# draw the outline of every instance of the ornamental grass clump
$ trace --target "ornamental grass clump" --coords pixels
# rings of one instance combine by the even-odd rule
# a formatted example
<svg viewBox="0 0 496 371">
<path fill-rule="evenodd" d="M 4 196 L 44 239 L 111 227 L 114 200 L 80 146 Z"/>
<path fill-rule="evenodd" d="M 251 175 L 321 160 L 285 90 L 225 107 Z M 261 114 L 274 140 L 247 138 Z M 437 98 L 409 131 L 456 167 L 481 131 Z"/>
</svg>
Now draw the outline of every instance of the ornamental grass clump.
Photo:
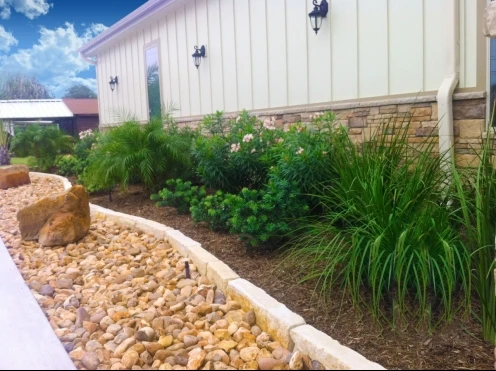
<svg viewBox="0 0 496 371">
<path fill-rule="evenodd" d="M 333 140 L 332 169 L 335 177 L 318 198 L 324 211 L 323 216 L 307 221 L 301 236 L 297 238 L 285 262 L 298 269 L 303 275 L 303 281 L 317 279 L 322 294 L 326 295 L 336 285 L 342 285 L 351 295 L 355 304 L 363 304 L 366 300 L 376 318 L 382 318 L 393 309 L 392 313 L 402 316 L 408 314 L 424 320 L 432 320 L 432 313 L 436 313 L 440 320 L 450 320 L 460 303 L 466 309 L 470 301 L 470 255 L 453 219 L 446 193 L 448 175 L 441 171 L 444 156 L 432 156 L 433 144 L 427 140 L 420 152 L 408 144 L 408 126 L 403 129 L 394 129 L 393 125 L 386 125 L 375 132 L 369 142 L 356 146 L 344 131 L 336 134 Z M 387 135 L 395 130 L 395 135 Z"/>
</svg>

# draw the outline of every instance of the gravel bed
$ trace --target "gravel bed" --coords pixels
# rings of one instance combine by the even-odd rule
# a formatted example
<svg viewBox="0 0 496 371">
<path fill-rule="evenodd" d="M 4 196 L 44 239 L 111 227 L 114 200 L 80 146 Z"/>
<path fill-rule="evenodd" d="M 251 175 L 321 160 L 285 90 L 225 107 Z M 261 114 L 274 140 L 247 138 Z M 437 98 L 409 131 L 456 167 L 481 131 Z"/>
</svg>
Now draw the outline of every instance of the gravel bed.
<svg viewBox="0 0 496 371">
<path fill-rule="evenodd" d="M 186 260 L 164 241 L 102 219 L 93 219 L 90 231 L 82 241 L 64 247 L 44 248 L 34 242 L 21 242 L 16 215 L 18 210 L 47 195 L 64 191 L 59 182 L 32 176 L 32 184 L 0 192 L 0 235 L 24 278 L 72 360 L 79 369 L 101 370 L 148 369 L 170 370 L 201 369 L 209 370 L 252 369 L 323 369 L 320 364 L 297 352 L 291 353 L 258 327 L 254 312 L 244 312 L 238 303 L 225 297 L 223 293 L 198 273 L 194 264 L 190 264 L 190 278 L 186 278 Z"/>
</svg>

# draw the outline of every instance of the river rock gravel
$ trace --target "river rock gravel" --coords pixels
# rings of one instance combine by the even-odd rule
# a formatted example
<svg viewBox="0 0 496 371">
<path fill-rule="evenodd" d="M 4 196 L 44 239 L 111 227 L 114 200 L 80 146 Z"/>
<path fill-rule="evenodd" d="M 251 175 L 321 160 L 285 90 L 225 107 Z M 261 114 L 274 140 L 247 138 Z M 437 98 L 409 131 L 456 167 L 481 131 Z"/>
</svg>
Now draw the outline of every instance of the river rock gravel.
<svg viewBox="0 0 496 371">
<path fill-rule="evenodd" d="M 192 262 L 184 258 L 165 241 L 116 224 L 103 218 L 93 218 L 89 233 L 78 243 L 45 249 L 35 242 L 22 242 L 16 217 L 17 211 L 45 196 L 64 191 L 59 181 L 32 176 L 32 184 L 0 191 L 0 236 L 54 330 L 78 369 L 99 370 L 199 370 L 248 370 L 267 369 L 280 370 L 295 369 L 322 369 L 322 365 L 297 352 L 291 353 L 258 327 L 254 313 L 243 311 L 240 305 L 227 297 L 206 278 L 201 276 Z M 189 262 L 191 278 L 186 278 L 185 262 Z"/>
</svg>

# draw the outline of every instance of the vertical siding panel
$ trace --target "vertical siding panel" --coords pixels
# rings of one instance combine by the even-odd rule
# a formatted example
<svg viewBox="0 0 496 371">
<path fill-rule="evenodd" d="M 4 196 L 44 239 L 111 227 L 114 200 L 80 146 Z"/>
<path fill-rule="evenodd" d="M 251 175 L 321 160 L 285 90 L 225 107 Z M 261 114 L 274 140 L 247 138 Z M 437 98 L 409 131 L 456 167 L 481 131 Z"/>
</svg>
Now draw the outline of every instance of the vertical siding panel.
<svg viewBox="0 0 496 371">
<path fill-rule="evenodd" d="M 425 32 L 424 43 L 424 91 L 434 91 L 438 90 L 442 83 L 444 77 L 446 54 L 440 51 L 444 50 L 446 46 L 446 18 L 441 16 L 444 11 L 444 4 L 440 1 L 432 1 L 426 0 L 424 3 L 424 28 Z"/>
<path fill-rule="evenodd" d="M 359 0 L 358 4 L 359 36 L 358 34 L 359 56 L 359 98 L 388 95 L 388 90 L 388 7 L 387 0 L 378 0 L 374 1 L 366 0 Z"/>
<path fill-rule="evenodd" d="M 124 82 L 126 83 L 120 86 L 125 86 L 119 90 L 121 90 L 120 101 L 120 106 L 122 107 L 122 111 L 125 111 L 126 117 L 130 114 L 129 105 L 130 105 L 129 98 L 129 93 L 130 89 L 129 80 L 129 75 L 127 72 L 126 59 L 125 50 L 126 40 L 122 40 L 118 45 L 119 74 L 119 77 L 122 76 Z"/>
<path fill-rule="evenodd" d="M 466 65 L 466 48 L 465 29 L 466 23 L 465 25 L 466 20 L 465 7 L 465 0 L 459 0 L 460 18 L 460 24 L 459 28 L 460 36 L 460 82 L 458 87 L 462 88 L 466 87 L 465 79 L 466 77 L 466 73 L 465 69 Z"/>
<path fill-rule="evenodd" d="M 307 57 L 308 53 L 307 38 L 307 12 L 306 2 L 293 1 L 288 0 L 286 4 L 287 23 L 286 27 L 287 33 L 287 37 L 288 89 L 288 105 L 302 105 L 308 103 L 308 77 L 307 73 L 308 65 Z"/>
<path fill-rule="evenodd" d="M 221 111 L 225 110 L 224 99 L 224 86 L 223 63 L 222 34 L 220 16 L 220 0 L 208 0 L 207 2 L 209 37 L 209 45 L 207 51 L 207 57 L 209 60 L 211 79 L 211 85 L 212 107 L 213 111 Z"/>
<path fill-rule="evenodd" d="M 141 100 L 144 99 L 143 94 L 141 90 L 141 72 L 139 68 L 139 51 L 137 35 L 133 34 L 130 38 L 131 46 L 131 59 L 133 78 L 133 87 L 135 99 L 134 104 L 134 114 L 137 119 L 142 120 L 141 113 Z"/>
<path fill-rule="evenodd" d="M 207 8 L 207 0 L 196 0 L 197 31 L 198 43 L 205 44 L 207 51 L 207 57 L 202 61 L 201 70 L 199 73 L 200 79 L 201 114 L 208 114 L 212 113 L 212 102 L 211 79 L 211 65 L 210 50 L 209 23 Z"/>
<path fill-rule="evenodd" d="M 477 36 L 478 32 L 481 32 L 478 27 L 477 12 L 477 1 L 471 1 L 465 0 L 465 33 L 461 35 L 465 42 L 465 87 L 477 87 L 477 66 L 478 62 L 477 59 L 478 55 L 477 50 L 477 43 L 478 45 Z"/>
<path fill-rule="evenodd" d="M 176 25 L 177 49 L 178 64 L 180 88 L 181 104 L 181 116 L 187 116 L 191 115 L 191 106 L 189 90 L 189 69 L 192 62 L 189 57 L 189 50 L 187 42 L 185 12 L 184 8 L 179 8 L 176 12 Z"/>
<path fill-rule="evenodd" d="M 332 3 L 332 10 L 324 22 L 330 22 L 332 29 L 332 35 L 331 40 L 333 52 L 332 59 L 332 90 L 333 100 L 335 101 L 358 98 L 358 56 L 357 52 L 358 46 L 358 42 L 357 7 L 356 0 L 334 0 Z M 315 80 L 310 79 L 310 85 L 315 84 Z M 309 40 L 314 36 L 310 35 Z"/>
<path fill-rule="evenodd" d="M 206 58 L 204 58 L 198 70 L 194 65 L 191 55 L 193 54 L 195 44 L 199 47 L 204 44 L 204 40 L 198 40 L 197 35 L 197 28 L 196 11 L 195 2 L 190 2 L 185 6 L 185 10 L 187 33 L 186 53 L 187 59 L 187 63 L 186 63 L 189 76 L 189 87 L 191 111 L 190 112 L 191 115 L 201 115 L 201 105 L 200 88 L 202 72 L 207 71 L 204 64 Z"/>
<path fill-rule="evenodd" d="M 236 0 L 234 3 L 235 12 L 236 38 L 237 72 L 239 109 L 245 109 L 249 110 L 253 109 L 252 78 L 251 52 L 250 31 L 250 7 L 249 0 Z"/>
<path fill-rule="evenodd" d="M 111 96 L 110 119 L 111 123 L 115 123 L 119 122 L 118 112 L 119 106 L 119 99 L 120 91 L 119 86 L 116 86 L 115 90 L 110 94 Z M 111 47 L 109 55 L 110 59 L 110 76 L 118 76 L 116 68 L 116 49 L 115 44 Z"/>
<path fill-rule="evenodd" d="M 168 38 L 167 23 L 165 18 L 159 21 L 159 25 L 160 49 L 160 68 L 161 90 L 162 100 L 166 107 L 169 107 L 171 103 L 171 95 L 170 76 L 169 55 Z"/>
<path fill-rule="evenodd" d="M 266 4 L 268 25 L 268 47 L 269 81 L 270 107 L 283 107 L 288 105 L 287 92 L 288 86 L 287 77 L 287 68 L 286 39 L 285 0 L 268 0 Z"/>
<path fill-rule="evenodd" d="M 224 82 L 224 103 L 225 111 L 229 112 L 238 111 L 239 109 L 238 101 L 236 57 L 236 32 L 234 20 L 234 7 L 233 0 L 220 0 L 221 34 L 223 62 Z"/>
<path fill-rule="evenodd" d="M 146 67 L 144 57 L 144 47 L 145 43 L 143 31 L 139 31 L 136 36 L 137 38 L 137 54 L 138 58 L 137 71 L 137 76 L 139 76 L 139 89 L 140 93 L 139 108 L 138 119 L 144 121 L 149 119 L 149 112 L 147 92 L 146 77 Z"/>
<path fill-rule="evenodd" d="M 144 40 L 145 44 L 150 43 L 152 40 L 151 30 L 151 26 L 149 24 L 145 26 L 144 26 L 143 30 L 142 30 L 144 38 Z"/>
<path fill-rule="evenodd" d="M 100 125 L 107 123 L 106 118 L 105 113 L 106 115 L 105 104 L 105 94 L 104 90 L 105 88 L 106 74 L 104 70 L 104 58 L 101 52 L 97 57 L 97 75 L 98 91 L 99 117 Z"/>
<path fill-rule="evenodd" d="M 267 34 L 267 26 L 268 22 L 266 11 L 266 0 L 250 0 L 251 28 L 251 41 L 253 77 L 253 105 L 254 109 L 262 109 L 270 106 L 269 99 L 268 55 Z"/>
<path fill-rule="evenodd" d="M 169 55 L 170 81 L 171 93 L 170 100 L 171 104 L 172 104 L 180 110 L 181 108 L 181 92 L 179 76 L 178 60 L 177 49 L 177 45 L 176 28 L 175 13 L 167 16 L 168 43 L 169 49 L 170 50 Z"/>
<path fill-rule="evenodd" d="M 310 26 L 310 21 L 308 17 L 306 25 L 310 34 L 308 37 L 308 61 L 309 95 L 309 103 L 315 103 L 331 101 L 331 34 L 328 27 L 332 27 L 332 22 L 329 22 L 329 15 L 323 22 L 318 35 L 315 35 Z M 310 2 L 306 2 L 307 6 L 307 15 L 314 8 Z"/>
<path fill-rule="evenodd" d="M 132 42 L 133 42 L 132 38 L 127 38 L 125 42 L 125 61 L 126 65 L 127 77 L 126 85 L 130 88 L 128 89 L 129 99 L 129 107 L 128 109 L 131 116 L 136 116 L 136 90 L 137 86 L 136 81 L 136 73 L 133 67 Z"/>
<path fill-rule="evenodd" d="M 389 4 L 390 46 L 389 44 L 390 56 L 390 94 L 398 94 L 419 92 L 423 90 L 423 23 L 422 0 L 391 0 Z"/>
<path fill-rule="evenodd" d="M 151 25 L 151 41 L 155 41 L 156 40 L 160 37 L 159 34 L 158 25 L 158 21 L 154 21 Z"/>
</svg>

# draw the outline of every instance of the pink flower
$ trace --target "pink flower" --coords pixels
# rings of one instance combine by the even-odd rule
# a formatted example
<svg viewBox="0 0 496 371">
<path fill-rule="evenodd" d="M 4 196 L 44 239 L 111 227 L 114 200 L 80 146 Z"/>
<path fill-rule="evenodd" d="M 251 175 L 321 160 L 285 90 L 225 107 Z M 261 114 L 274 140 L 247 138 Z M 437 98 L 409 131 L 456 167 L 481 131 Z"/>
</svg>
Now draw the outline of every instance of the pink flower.
<svg viewBox="0 0 496 371">
<path fill-rule="evenodd" d="M 271 121 L 267 119 L 264 122 L 263 127 L 268 130 L 274 130 L 276 129 L 275 124 L 275 120 Z"/>
<path fill-rule="evenodd" d="M 240 143 L 236 143 L 238 144 L 232 144 L 231 147 L 231 153 L 235 152 L 239 152 L 240 148 Z"/>
<path fill-rule="evenodd" d="M 298 151 L 296 153 L 297 155 L 301 155 L 304 151 L 304 149 L 300 147 Z"/>
<path fill-rule="evenodd" d="M 279 138 L 275 141 L 278 143 L 283 143 L 284 141 L 284 139 L 283 138 Z"/>
<path fill-rule="evenodd" d="M 238 124 L 241 119 L 241 116 L 238 116 L 236 120 L 236 121 Z"/>
<path fill-rule="evenodd" d="M 254 138 L 253 134 L 248 134 L 244 136 L 243 141 L 243 142 L 247 143 L 251 142 Z"/>
<path fill-rule="evenodd" d="M 256 149 L 252 149 L 251 154 L 252 152 L 252 154 L 256 152 Z"/>
<path fill-rule="evenodd" d="M 322 112 L 317 112 L 319 113 L 315 113 L 312 117 L 313 119 L 317 119 L 325 114 Z"/>
</svg>

